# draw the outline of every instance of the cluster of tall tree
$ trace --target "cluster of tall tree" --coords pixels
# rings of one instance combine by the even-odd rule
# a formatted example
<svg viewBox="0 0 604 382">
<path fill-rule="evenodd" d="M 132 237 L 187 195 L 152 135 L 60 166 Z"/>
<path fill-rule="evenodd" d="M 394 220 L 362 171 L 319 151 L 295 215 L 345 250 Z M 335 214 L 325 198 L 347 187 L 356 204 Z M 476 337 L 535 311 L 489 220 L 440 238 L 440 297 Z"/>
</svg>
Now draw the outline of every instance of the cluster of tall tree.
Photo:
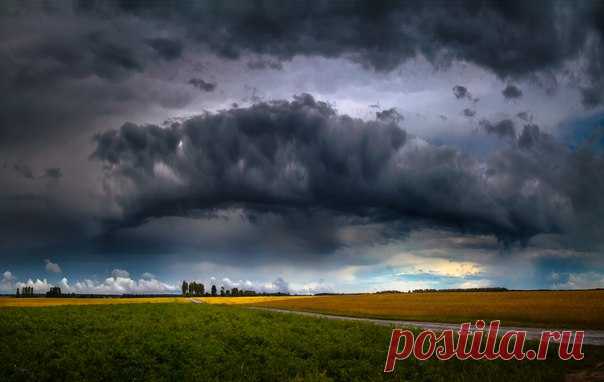
<svg viewBox="0 0 604 382">
<path fill-rule="evenodd" d="M 34 296 L 34 288 L 31 286 L 24 286 L 26 287 L 22 287 L 21 290 L 18 288 L 17 287 L 16 293 L 16 297 L 30 297 Z"/>
<path fill-rule="evenodd" d="M 181 287 L 183 295 L 188 296 L 201 296 L 205 294 L 205 287 L 203 283 L 198 283 L 194 281 L 189 282 L 185 281 L 184 280 Z"/>
<path fill-rule="evenodd" d="M 210 292 L 206 293 L 204 284 L 193 281 L 187 282 L 188 281 L 183 281 L 181 286 L 182 294 L 186 296 L 216 296 L 220 294 L 220 296 L 252 296 L 257 295 L 257 292 L 250 290 L 241 290 L 238 288 L 227 289 L 223 286 L 220 287 L 220 291 L 219 294 L 216 285 L 211 285 Z"/>
<path fill-rule="evenodd" d="M 46 293 L 46 297 L 61 297 L 62 295 L 62 293 L 60 287 L 58 287 L 54 286 L 56 287 L 51 287 L 49 291 L 47 292 Z"/>
</svg>

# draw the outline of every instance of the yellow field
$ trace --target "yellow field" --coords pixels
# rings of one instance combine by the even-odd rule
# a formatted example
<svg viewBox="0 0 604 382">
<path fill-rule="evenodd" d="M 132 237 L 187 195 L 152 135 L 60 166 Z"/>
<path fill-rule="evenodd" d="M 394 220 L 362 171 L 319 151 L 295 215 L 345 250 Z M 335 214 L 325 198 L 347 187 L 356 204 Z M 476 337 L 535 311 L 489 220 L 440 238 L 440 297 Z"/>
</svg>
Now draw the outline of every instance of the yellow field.
<svg viewBox="0 0 604 382">
<path fill-rule="evenodd" d="M 503 325 L 510 325 L 595 329 L 604 329 L 604 291 L 567 291 L 563 292 L 547 291 L 532 292 L 460 292 L 393 294 L 371 294 L 328 296 L 266 296 L 244 297 L 190 297 L 112 298 L 26 298 L 0 297 L 0 307 L 26 307 L 72 305 L 117 304 L 142 303 L 190 303 L 194 300 L 209 304 L 243 305 L 350 316 L 390 319 L 459 323 L 478 319 L 491 320 L 501 319 Z"/>
<path fill-rule="evenodd" d="M 139 303 L 191 303 L 193 299 L 204 303 L 213 304 L 223 304 L 227 305 L 250 304 L 274 301 L 280 301 L 286 299 L 295 299 L 308 298 L 312 296 L 251 296 L 249 297 L 180 297 L 118 298 L 42 298 L 26 298 L 0 297 L 0 307 L 36 307 L 51 306 L 74 305 L 122 304 Z"/>
<path fill-rule="evenodd" d="M 237 305 L 246 304 L 252 304 L 270 302 L 276 301 L 293 300 L 305 299 L 309 298 L 313 298 L 313 296 L 253 296 L 248 297 L 193 297 L 191 298 L 200 301 L 204 303 L 213 304 Z"/>
<path fill-rule="evenodd" d="M 189 302 L 187 299 L 179 297 L 162 297 L 140 298 L 26 298 L 0 297 L 0 307 L 36 307 L 51 306 L 74 305 L 87 305 L 110 304 L 152 303 L 160 303 Z"/>
<path fill-rule="evenodd" d="M 373 294 L 311 297 L 311 298 L 256 302 L 254 306 L 362 317 L 458 323 L 479 319 L 492 320 L 500 319 L 503 325 L 521 325 L 541 327 L 556 327 L 604 329 L 604 291 L 566 291 L 562 292 L 546 291 L 533 291 L 529 292 L 454 292 L 398 294 Z"/>
</svg>

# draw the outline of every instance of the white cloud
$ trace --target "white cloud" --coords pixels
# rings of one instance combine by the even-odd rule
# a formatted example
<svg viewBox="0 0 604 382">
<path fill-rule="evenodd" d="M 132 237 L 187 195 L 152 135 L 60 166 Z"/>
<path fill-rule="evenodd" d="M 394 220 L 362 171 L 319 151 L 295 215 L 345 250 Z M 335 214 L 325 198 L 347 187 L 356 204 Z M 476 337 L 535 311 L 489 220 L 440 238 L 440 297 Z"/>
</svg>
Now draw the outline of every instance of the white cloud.
<svg viewBox="0 0 604 382">
<path fill-rule="evenodd" d="M 0 281 L 0 290 L 4 290 L 5 291 L 11 290 L 15 288 L 15 284 L 14 286 L 15 279 L 11 272 L 7 270 L 2 274 L 2 278 Z"/>
<path fill-rule="evenodd" d="M 234 281 L 233 281 L 228 278 L 223 278 L 222 280 L 222 284 L 225 288 L 229 289 L 236 288 L 244 290 L 254 290 L 255 285 L 252 281 L 248 280 L 242 281 L 244 280 Z M 214 281 L 215 281 L 215 278 L 210 279 Z"/>
<path fill-rule="evenodd" d="M 126 270 L 118 269 L 114 269 L 111 274 L 113 278 L 129 278 L 130 274 Z"/>
<path fill-rule="evenodd" d="M 266 283 L 253 282 L 249 280 L 245 280 L 233 281 L 228 278 L 223 278 L 217 287 L 223 286 L 227 289 L 237 288 L 245 290 L 252 290 L 261 293 L 295 293 L 289 288 L 289 283 L 279 276 L 272 282 L 264 282 Z M 210 281 L 210 285 L 215 284 L 216 278 L 211 276 Z"/>
<path fill-rule="evenodd" d="M 62 273 L 62 271 L 60 267 L 57 263 L 53 263 L 51 260 L 47 259 L 45 261 L 46 265 L 45 267 L 47 272 L 52 273 Z"/>
<path fill-rule="evenodd" d="M 26 286 L 31 287 L 33 287 L 34 293 L 44 293 L 48 291 L 53 285 L 48 282 L 47 279 L 36 279 L 34 282 L 32 279 L 28 279 L 27 282 L 17 282 L 16 285 L 17 288 L 22 288 Z"/>
<path fill-rule="evenodd" d="M 271 283 L 267 284 L 264 285 L 266 293 L 290 293 L 290 290 L 289 283 L 284 280 L 283 278 L 279 277 L 276 280 Z"/>
<path fill-rule="evenodd" d="M 304 284 L 300 286 L 294 285 L 292 284 L 291 288 L 295 291 L 296 294 L 306 294 L 329 293 L 333 293 L 334 289 L 333 285 L 327 283 L 322 279 L 317 282 L 311 282 Z"/>
<path fill-rule="evenodd" d="M 335 290 L 333 284 L 326 283 L 324 279 L 317 281 L 313 281 L 301 283 L 291 283 L 282 277 L 277 277 L 274 281 L 270 282 L 243 280 L 232 280 L 227 277 L 223 278 L 218 281 L 217 277 L 211 276 L 205 290 L 210 291 L 211 285 L 215 285 L 219 290 L 221 286 L 228 290 L 235 288 L 242 290 L 251 290 L 260 293 L 278 293 L 301 294 L 332 293 Z"/>
<path fill-rule="evenodd" d="M 290 283 L 281 277 L 277 277 L 273 282 L 255 282 L 248 280 L 242 280 L 234 281 L 227 277 L 222 279 L 220 283 L 216 283 L 216 277 L 211 277 L 207 289 L 211 288 L 211 284 L 215 284 L 218 288 L 222 286 L 227 289 L 237 288 L 241 290 L 252 290 L 261 293 L 280 293 L 303 294 L 329 293 L 334 291 L 334 286 L 326 282 L 322 279 L 317 282 L 313 281 L 305 283 Z"/>
<path fill-rule="evenodd" d="M 50 283 L 45 279 L 27 280 L 27 282 L 17 282 L 10 272 L 6 271 L 3 275 L 2 282 L 0 288 L 6 290 L 28 286 L 34 287 L 34 293 L 44 293 L 54 286 L 60 286 L 62 293 L 103 294 L 125 294 L 148 293 L 163 293 L 174 292 L 178 290 L 177 286 L 162 282 L 149 273 L 144 274 L 142 278 L 138 280 L 130 279 L 128 271 L 116 269 L 112 272 L 112 276 L 107 278 L 101 282 L 89 279 L 79 280 L 74 283 L 70 283 L 67 277 L 63 277 L 59 283 L 55 284 Z"/>
<path fill-rule="evenodd" d="M 148 272 L 144 272 L 141 276 L 142 279 L 156 279 L 156 276 L 153 274 Z"/>
<path fill-rule="evenodd" d="M 59 285 L 64 292 L 73 293 L 106 294 L 153 293 L 162 293 L 173 292 L 178 289 L 176 286 L 166 283 L 160 281 L 155 278 L 143 278 L 136 280 L 127 277 L 111 276 L 100 282 L 87 279 L 70 284 L 67 278 L 62 279 Z M 122 270 L 122 274 L 130 274 Z M 111 274 L 116 274 L 115 270 Z"/>
<path fill-rule="evenodd" d="M 451 277 L 463 277 L 479 275 L 483 270 L 481 265 L 475 262 L 465 261 L 458 261 L 450 259 L 418 255 L 410 252 L 402 252 L 387 260 L 386 264 L 400 269 L 400 275 L 413 274 L 421 274 L 423 273 Z M 434 249 L 429 255 L 434 255 Z M 423 251 L 415 251 L 420 253 Z"/>
<path fill-rule="evenodd" d="M 465 288 L 463 289 L 470 288 L 484 288 L 492 286 L 492 284 L 490 280 L 484 279 L 481 279 L 477 280 L 471 280 L 465 281 L 461 283 L 456 287 L 459 288 Z"/>
</svg>

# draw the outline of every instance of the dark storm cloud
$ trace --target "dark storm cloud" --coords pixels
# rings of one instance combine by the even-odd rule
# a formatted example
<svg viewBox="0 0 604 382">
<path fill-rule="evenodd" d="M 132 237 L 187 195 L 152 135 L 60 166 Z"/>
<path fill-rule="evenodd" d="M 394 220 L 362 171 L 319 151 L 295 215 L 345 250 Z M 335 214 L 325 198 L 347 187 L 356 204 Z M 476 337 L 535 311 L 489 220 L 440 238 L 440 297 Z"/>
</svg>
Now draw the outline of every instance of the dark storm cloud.
<svg viewBox="0 0 604 382">
<path fill-rule="evenodd" d="M 13 167 L 16 173 L 25 178 L 29 179 L 33 179 L 34 175 L 32 170 L 28 165 L 24 164 L 15 164 Z"/>
<path fill-rule="evenodd" d="M 97 232 L 95 219 L 89 215 L 80 213 L 76 210 L 61 204 L 49 194 L 22 192 L 18 194 L 9 194 L 3 193 L 0 198 L 0 252 L 6 261 L 24 256 L 30 256 L 33 250 L 40 249 L 40 255 L 48 254 L 48 247 L 57 245 L 64 248 L 66 243 L 90 237 L 93 232 Z"/>
<path fill-rule="evenodd" d="M 271 59 L 255 59 L 248 61 L 247 66 L 250 70 L 262 70 L 266 69 L 281 70 L 283 69 L 283 65 L 280 61 Z"/>
<path fill-rule="evenodd" d="M 472 97 L 470 93 L 466 87 L 459 85 L 457 85 L 452 88 L 453 93 L 457 99 L 462 99 L 466 98 L 468 99 L 472 99 Z"/>
<path fill-rule="evenodd" d="M 517 117 L 525 122 L 532 122 L 533 117 L 532 114 L 527 111 L 523 111 L 525 112 L 520 112 L 516 115 Z"/>
<path fill-rule="evenodd" d="M 12 95 L 3 100 L 3 108 L 0 112 L 0 144 L 17 140 L 33 143 L 50 139 L 60 140 L 70 130 L 78 129 L 92 117 L 117 111 L 134 110 L 158 104 L 164 107 L 182 106 L 188 101 L 181 96 L 174 99 L 164 91 L 143 91 L 125 81 L 133 76 L 145 74 L 158 61 L 176 61 L 189 49 L 202 54 L 213 53 L 227 59 L 245 59 L 251 68 L 274 68 L 298 55 L 348 58 L 376 71 L 390 71 L 420 53 L 438 68 L 445 68 L 454 60 L 474 63 L 491 71 L 503 78 L 532 75 L 561 69 L 562 64 L 583 54 L 589 58 L 584 80 L 581 84 L 585 106 L 594 106 L 602 102 L 603 29 L 601 24 L 602 4 L 598 2 L 508 1 L 430 3 L 426 2 L 384 2 L 362 1 L 317 3 L 304 1 L 287 4 L 276 1 L 246 2 L 199 2 L 177 1 L 147 2 L 120 1 L 88 2 L 57 2 L 52 8 L 37 2 L 8 2 L 0 16 L 1 33 L 4 44 L 0 45 L 0 92 Z M 73 99 L 82 102 L 82 107 L 73 108 Z"/>
<path fill-rule="evenodd" d="M 45 178 L 52 179 L 58 179 L 62 177 L 62 172 L 60 168 L 49 168 L 45 169 L 42 175 L 38 176 L 35 175 L 33 170 L 28 164 L 18 163 L 13 166 L 14 171 L 20 176 L 27 179 Z"/>
<path fill-rule="evenodd" d="M 540 141 L 544 139 L 552 139 L 548 137 L 541 135 L 540 130 L 538 126 L 533 124 L 527 124 L 523 129 L 523 130 L 518 138 L 518 144 L 520 148 L 526 149 L 530 149 L 536 145 Z"/>
<path fill-rule="evenodd" d="M 472 109 L 467 108 L 462 111 L 463 115 L 467 117 L 474 117 L 476 115 L 476 111 Z"/>
<path fill-rule="evenodd" d="M 339 246 L 333 226 L 349 215 L 374 221 L 421 220 L 426 224 L 494 234 L 503 240 L 521 240 L 539 233 L 580 232 L 588 245 L 601 236 L 602 159 L 585 151 L 572 152 L 532 125 L 523 128 L 514 144 L 482 163 L 448 146 L 413 146 L 404 131 L 384 121 L 363 122 L 338 114 L 330 107 L 303 96 L 292 102 L 283 101 L 200 116 L 169 128 L 128 124 L 97 137 L 95 158 L 106 165 L 106 198 L 116 202 L 125 216 L 117 219 L 105 202 L 87 194 L 96 184 L 85 185 L 81 193 L 91 207 L 75 213 L 71 204 L 57 201 L 76 199 L 74 191 L 65 190 L 61 198 L 37 190 L 7 191 L 0 196 L 0 244 L 14 243 L 42 245 L 79 237 L 86 241 L 102 219 L 122 235 L 125 227 L 143 227 L 144 223 L 172 216 L 192 216 L 203 210 L 243 206 L 249 219 L 272 212 L 288 220 L 288 232 L 307 232 L 300 222 L 312 227 L 304 240 L 321 242 L 319 252 Z M 0 91 L 4 95 L 0 112 L 0 150 L 17 152 L 6 169 L 6 177 L 59 179 L 64 171 L 36 163 L 36 171 L 12 167 L 25 147 L 57 149 L 79 136 L 88 137 L 100 128 L 95 119 L 108 116 L 148 120 L 140 115 L 153 107 L 176 108 L 185 106 L 192 96 L 171 95 L 169 82 L 187 88 L 186 58 L 215 54 L 226 59 L 241 59 L 251 69 L 272 69 L 299 55 L 349 59 L 375 71 L 388 72 L 420 53 L 438 68 L 446 68 L 454 60 L 476 64 L 505 79 L 558 71 L 567 60 L 588 57 L 585 77 L 580 84 L 587 107 L 603 102 L 602 3 L 533 1 L 427 3 L 423 2 L 261 2 L 116 1 L 60 3 L 50 11 L 40 2 L 4 2 L 0 11 Z M 18 182 L 56 186 L 73 177 L 73 169 L 88 173 L 88 164 L 76 163 L 62 182 Z M 493 133 L 514 139 L 515 131 L 497 123 L 489 126 Z M 100 240 L 109 252 L 128 240 Z M 329 216 L 318 219 L 298 217 L 318 210 Z M 174 79 L 175 65 L 182 64 L 186 76 Z M 282 224 L 278 222 L 258 234 L 264 238 Z M 130 237 L 133 250 L 144 245 Z M 474 100 L 463 86 L 463 98 Z M 241 243 L 228 243 L 234 253 Z M 0 182 L 3 191 L 7 189 L 3 173 Z M 250 101 L 260 101 L 254 89 Z M 215 84 L 203 81 L 207 90 Z"/>
<path fill-rule="evenodd" d="M 148 39 L 147 42 L 163 59 L 168 60 L 173 60 L 181 57 L 183 50 L 183 45 L 181 41 L 164 38 L 154 38 L 152 39 Z"/>
<path fill-rule="evenodd" d="M 602 103 L 604 96 L 601 86 L 591 86 L 593 87 L 588 87 L 581 89 L 582 98 L 582 102 L 584 106 L 588 108 L 592 108 Z"/>
<path fill-rule="evenodd" d="M 601 22 L 593 16 L 594 8 L 601 8 L 598 2 L 572 3 L 549 1 L 489 1 L 436 3 L 416 2 L 380 2 L 364 1 L 316 3 L 311 1 L 286 4 L 276 1 L 265 1 L 254 3 L 224 2 L 150 2 L 133 3 L 128 1 L 121 3 L 121 10 L 143 17 L 157 17 L 176 20 L 186 27 L 192 37 L 223 57 L 236 59 L 248 52 L 270 55 L 283 59 L 289 59 L 296 55 L 347 56 L 377 70 L 390 70 L 420 52 L 440 67 L 455 59 L 466 60 L 490 69 L 502 77 L 520 75 L 557 66 L 578 53 L 591 30 L 601 33 Z"/>
<path fill-rule="evenodd" d="M 362 1 L 317 3 L 304 1 L 286 5 L 276 1 L 264 1 L 256 3 L 226 2 L 197 3 L 181 2 L 139 3 L 134 7 L 131 2 L 122 3 L 122 10 L 143 17 L 158 17 L 177 21 L 180 26 L 184 26 L 192 40 L 224 58 L 237 59 L 249 53 L 272 56 L 280 60 L 288 60 L 297 55 L 314 55 L 328 57 L 347 57 L 377 71 L 389 71 L 420 53 L 439 68 L 447 67 L 454 59 L 471 62 L 490 70 L 502 78 L 528 76 L 561 69 L 563 64 L 584 54 L 592 33 L 599 37 L 589 50 L 589 68 L 585 74 L 588 84 L 584 88 L 584 102 L 587 107 L 601 102 L 604 87 L 602 80 L 603 50 L 602 3 L 597 1 L 576 3 L 549 1 L 477 1 L 438 3 L 422 2 L 382 2 Z"/>
<path fill-rule="evenodd" d="M 515 127 L 513 121 L 509 119 L 505 119 L 493 124 L 487 120 L 481 120 L 479 124 L 486 132 L 490 134 L 494 134 L 502 138 L 510 138 L 515 139 L 516 135 Z"/>
<path fill-rule="evenodd" d="M 193 78 L 188 81 L 189 84 L 202 91 L 206 92 L 210 92 L 214 91 L 217 85 L 215 83 L 207 82 L 204 80 L 200 78 Z"/>
<path fill-rule="evenodd" d="M 591 39 L 585 48 L 585 53 L 587 65 L 587 73 L 591 81 L 581 86 L 583 106 L 590 108 L 601 105 L 604 100 L 604 21 L 604 2 L 596 2 L 594 8 L 590 14 L 592 23 L 594 23 L 598 39 Z"/>
<path fill-rule="evenodd" d="M 521 97 L 523 93 L 522 92 L 517 86 L 513 85 L 507 85 L 502 91 L 502 95 L 507 99 L 517 99 Z"/>
<path fill-rule="evenodd" d="M 34 151 L 37 145 L 46 146 L 65 140 L 65 135 L 72 137 L 73 133 L 90 134 L 95 127 L 92 121 L 100 117 L 109 117 L 126 111 L 130 114 L 151 106 L 173 107 L 188 102 L 185 96 L 163 90 L 150 89 L 162 78 L 162 73 L 154 75 L 153 82 L 149 81 L 145 88 L 133 83 L 158 62 L 172 61 L 181 56 L 184 46 L 178 38 L 156 37 L 162 31 L 149 22 L 127 17 L 121 12 L 83 14 L 73 11 L 68 2 L 59 2 L 56 11 L 50 12 L 40 6 L 39 2 L 14 4 L 14 12 L 7 3 L 0 12 L 0 73 L 0 92 L 11 95 L 4 98 L 0 112 L 0 146 L 7 147 L 15 145 L 27 147 Z"/>
<path fill-rule="evenodd" d="M 338 233 L 338 228 L 351 223 L 358 225 L 362 219 L 353 222 L 349 219 L 335 217 L 332 213 L 285 208 L 277 206 L 242 210 L 236 206 L 232 208 L 213 208 L 202 211 L 196 210 L 181 210 L 182 216 L 167 216 L 150 219 L 144 224 L 107 230 L 93 239 L 77 245 L 85 248 L 89 252 L 95 252 L 112 256 L 126 256 L 133 253 L 140 253 L 160 255 L 172 253 L 180 256 L 209 257 L 218 263 L 231 263 L 235 262 L 239 265 L 270 259 L 272 264 L 280 263 L 309 262 L 331 253 L 347 244 Z"/>
<path fill-rule="evenodd" d="M 113 224 L 136 226 L 150 219 L 168 216 L 186 216 L 193 211 L 236 206 L 259 213 L 269 211 L 287 215 L 289 211 L 328 211 L 335 216 L 362 216 L 372 221 L 420 220 L 432 225 L 492 234 L 505 242 L 526 240 L 535 234 L 574 232 L 574 228 L 586 221 L 594 221 L 603 216 L 604 208 L 596 195 L 604 190 L 604 184 L 586 184 L 578 178 L 579 174 L 590 173 L 590 179 L 601 179 L 603 159 L 572 152 L 535 128 L 526 126 L 520 138 L 520 143 L 498 152 L 483 164 L 453 149 L 440 146 L 414 146 L 403 130 L 392 124 L 365 122 L 338 114 L 328 104 L 316 101 L 310 95 L 302 95 L 290 102 L 278 101 L 204 115 L 167 128 L 126 124 L 118 130 L 111 130 L 96 137 L 97 147 L 92 157 L 106 164 L 106 183 L 124 212 L 123 220 Z M 514 139 L 513 126 L 506 120 L 488 127 L 494 133 Z M 594 236 L 599 228 L 590 228 Z"/>
<path fill-rule="evenodd" d="M 51 179 L 58 179 L 62 177 L 63 176 L 62 172 L 60 168 L 46 168 L 44 172 L 44 176 Z"/>
<path fill-rule="evenodd" d="M 389 123 L 393 123 L 397 124 L 404 120 L 404 117 L 394 108 L 389 108 L 391 109 L 387 109 L 380 111 L 376 112 L 376 119 L 383 122 Z"/>
</svg>

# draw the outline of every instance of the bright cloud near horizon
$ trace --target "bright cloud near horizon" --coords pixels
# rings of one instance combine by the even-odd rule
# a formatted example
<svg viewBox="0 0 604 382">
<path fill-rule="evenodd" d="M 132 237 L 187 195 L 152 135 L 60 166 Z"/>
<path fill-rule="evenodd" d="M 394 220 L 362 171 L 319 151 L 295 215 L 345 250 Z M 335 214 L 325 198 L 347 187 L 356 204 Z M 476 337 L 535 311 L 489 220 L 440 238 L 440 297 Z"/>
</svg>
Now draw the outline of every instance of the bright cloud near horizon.
<svg viewBox="0 0 604 382">
<path fill-rule="evenodd" d="M 9 293 L 24 285 L 42 292 L 54 285 L 73 293 L 176 293 L 183 279 L 268 292 L 306 293 L 485 287 L 582 289 L 604 287 L 604 5 L 600 2 L 397 2 L 378 5 L 370 1 L 282 4 L 278 2 L 153 2 L 7 1 L 0 4 L 0 89 L 3 93 L 0 115 L 0 292 Z"/>
</svg>

